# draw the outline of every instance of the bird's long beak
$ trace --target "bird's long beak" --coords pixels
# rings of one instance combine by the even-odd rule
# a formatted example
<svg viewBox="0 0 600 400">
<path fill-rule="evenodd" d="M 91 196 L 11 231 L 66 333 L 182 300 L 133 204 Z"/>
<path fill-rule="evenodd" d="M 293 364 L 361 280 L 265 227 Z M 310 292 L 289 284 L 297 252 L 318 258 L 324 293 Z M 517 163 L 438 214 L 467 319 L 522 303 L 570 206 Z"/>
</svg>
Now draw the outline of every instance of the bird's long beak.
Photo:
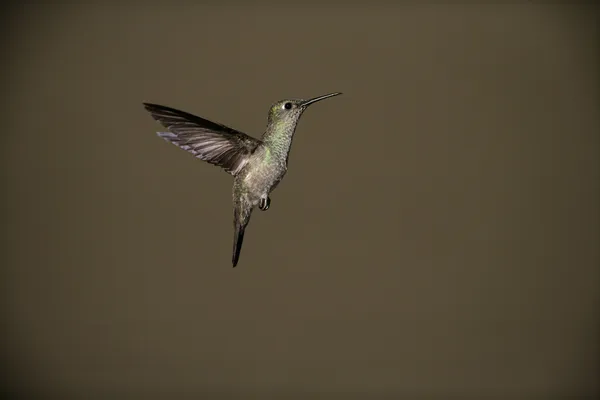
<svg viewBox="0 0 600 400">
<path fill-rule="evenodd" d="M 306 107 L 314 103 L 327 98 L 343 94 L 339 92 L 334 92 L 336 93 L 332 93 L 320 96 L 307 100 L 302 103 L 302 107 Z"/>
</svg>

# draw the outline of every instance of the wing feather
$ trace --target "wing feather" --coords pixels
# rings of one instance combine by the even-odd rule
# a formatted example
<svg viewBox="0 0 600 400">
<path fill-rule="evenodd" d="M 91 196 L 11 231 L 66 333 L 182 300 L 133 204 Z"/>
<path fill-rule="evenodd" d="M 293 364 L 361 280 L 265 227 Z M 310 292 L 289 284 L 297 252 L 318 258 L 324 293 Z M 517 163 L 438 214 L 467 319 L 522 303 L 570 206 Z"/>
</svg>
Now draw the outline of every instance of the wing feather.
<svg viewBox="0 0 600 400">
<path fill-rule="evenodd" d="M 221 167 L 230 174 L 235 175 L 242 169 L 247 162 L 249 157 L 261 141 L 246 134 L 221 124 L 175 109 L 157 104 L 143 103 L 146 110 L 150 112 L 153 118 L 162 124 L 170 132 L 158 132 L 159 136 L 194 155 L 195 157 Z"/>
</svg>

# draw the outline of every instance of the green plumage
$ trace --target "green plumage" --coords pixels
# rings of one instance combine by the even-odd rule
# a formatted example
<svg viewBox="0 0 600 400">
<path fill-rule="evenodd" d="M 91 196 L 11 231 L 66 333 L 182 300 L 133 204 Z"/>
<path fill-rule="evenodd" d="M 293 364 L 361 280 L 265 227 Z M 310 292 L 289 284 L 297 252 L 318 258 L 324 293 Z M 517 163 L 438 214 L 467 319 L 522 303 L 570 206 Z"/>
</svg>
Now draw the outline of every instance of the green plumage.
<svg viewBox="0 0 600 400">
<path fill-rule="evenodd" d="M 144 102 L 145 109 L 170 132 L 158 132 L 159 136 L 185 150 L 191 153 L 198 158 L 221 167 L 234 177 L 233 191 L 234 225 L 233 255 L 232 260 L 233 268 L 238 263 L 246 227 L 249 222 L 253 209 L 257 206 L 263 210 L 269 209 L 270 201 L 269 196 L 286 174 L 289 154 L 293 138 L 299 118 L 310 104 L 342 93 L 332 93 L 308 100 L 296 99 L 283 100 L 275 103 L 270 108 L 266 129 L 260 140 L 228 127 L 172 108 Z"/>
</svg>

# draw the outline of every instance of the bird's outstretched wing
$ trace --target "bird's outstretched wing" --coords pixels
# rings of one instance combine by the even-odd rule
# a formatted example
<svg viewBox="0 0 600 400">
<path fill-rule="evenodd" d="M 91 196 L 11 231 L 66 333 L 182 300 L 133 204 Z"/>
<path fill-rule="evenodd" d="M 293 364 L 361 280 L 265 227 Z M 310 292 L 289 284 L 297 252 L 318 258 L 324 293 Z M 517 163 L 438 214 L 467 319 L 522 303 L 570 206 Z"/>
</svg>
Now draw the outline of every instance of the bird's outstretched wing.
<svg viewBox="0 0 600 400">
<path fill-rule="evenodd" d="M 159 136 L 194 155 L 195 157 L 221 167 L 232 175 L 236 175 L 244 166 L 252 153 L 261 142 L 257 139 L 231 128 L 176 109 L 155 104 L 143 103 L 146 110 L 150 112 L 153 118 L 161 123 L 170 132 L 158 132 Z"/>
</svg>

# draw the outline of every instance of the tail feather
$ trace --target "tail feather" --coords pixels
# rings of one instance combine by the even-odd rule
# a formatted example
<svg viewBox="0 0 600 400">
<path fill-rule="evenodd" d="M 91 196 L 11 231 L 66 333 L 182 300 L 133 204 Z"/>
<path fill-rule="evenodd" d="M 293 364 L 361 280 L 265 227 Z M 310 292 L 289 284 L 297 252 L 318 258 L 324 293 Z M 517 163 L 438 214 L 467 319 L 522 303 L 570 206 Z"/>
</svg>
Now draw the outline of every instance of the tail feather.
<svg viewBox="0 0 600 400">
<path fill-rule="evenodd" d="M 234 268 L 238 263 L 242 246 L 245 230 L 249 222 L 252 211 L 252 206 L 243 202 L 235 202 L 234 209 L 234 228 L 233 251 L 232 263 Z"/>
<path fill-rule="evenodd" d="M 245 229 L 245 226 L 236 222 L 234 232 L 233 251 L 233 255 L 232 259 L 233 267 L 235 267 L 238 263 L 243 241 Z"/>
</svg>

